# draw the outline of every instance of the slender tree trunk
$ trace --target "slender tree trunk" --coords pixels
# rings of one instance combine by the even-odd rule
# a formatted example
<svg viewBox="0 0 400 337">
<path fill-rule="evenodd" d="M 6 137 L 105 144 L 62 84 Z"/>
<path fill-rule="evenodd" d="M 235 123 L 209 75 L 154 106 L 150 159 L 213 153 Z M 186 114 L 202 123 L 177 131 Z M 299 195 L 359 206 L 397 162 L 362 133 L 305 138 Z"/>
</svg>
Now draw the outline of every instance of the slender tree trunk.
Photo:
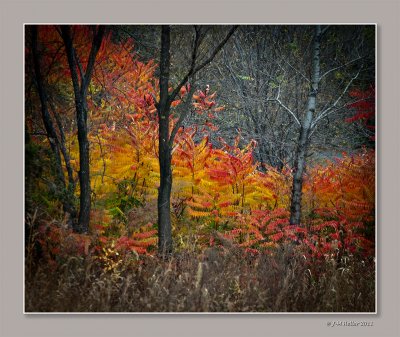
<svg viewBox="0 0 400 337">
<path fill-rule="evenodd" d="M 160 185 L 158 193 L 158 226 L 159 248 L 159 254 L 164 257 L 172 253 L 172 238 L 171 229 L 170 206 L 170 199 L 172 184 L 171 155 L 171 148 L 169 144 L 169 122 L 170 106 L 168 90 L 170 65 L 170 26 L 162 26 L 160 65 L 160 99 L 158 107 L 159 127 L 159 154 L 160 176 Z"/>
<path fill-rule="evenodd" d="M 167 141 L 160 141 L 159 147 L 160 179 L 160 185 L 158 195 L 158 218 L 159 230 L 158 234 L 159 238 L 159 251 L 161 256 L 167 256 L 171 254 L 173 249 L 172 242 L 170 208 L 170 203 L 172 183 L 171 156 L 171 150 Z M 168 133 L 168 123 L 160 123 L 160 129 L 159 128 L 160 139 L 165 139 L 164 136 Z M 167 124 L 167 125 L 161 126 L 163 124 Z"/>
<path fill-rule="evenodd" d="M 306 158 L 309 142 L 309 137 L 312 123 L 316 108 L 316 100 L 318 92 L 318 87 L 320 79 L 320 50 L 321 28 L 318 24 L 315 28 L 312 57 L 312 74 L 310 92 L 308 96 L 307 112 L 301 126 L 299 138 L 297 147 L 294 167 L 292 191 L 290 222 L 291 225 L 300 225 L 301 221 L 301 211 L 302 189 L 304 172 L 306 164 Z"/>
<path fill-rule="evenodd" d="M 59 115 L 56 112 L 56 110 L 53 104 L 52 104 L 50 100 L 49 103 L 57 124 L 60 136 L 60 149 L 63 156 L 68 177 L 68 190 L 69 190 L 71 194 L 73 194 L 75 189 L 75 182 L 73 174 L 73 169 L 71 165 L 69 153 L 68 152 L 66 146 L 65 134 L 64 134 L 62 122 Z"/>
<path fill-rule="evenodd" d="M 89 164 L 90 160 L 89 155 L 89 148 L 87 118 L 87 106 L 86 99 L 87 89 L 90 82 L 96 56 L 100 48 L 104 33 L 104 26 L 100 26 L 94 36 L 86 69 L 86 73 L 81 75 L 81 81 L 80 85 L 77 70 L 77 66 L 76 53 L 74 49 L 69 26 L 61 26 L 62 36 L 65 44 L 69 66 L 70 67 L 75 99 L 77 127 L 78 129 L 79 156 L 80 168 L 79 172 L 80 192 L 80 207 L 78 223 L 76 231 L 80 233 L 84 233 L 88 231 L 89 227 L 91 203 L 91 193 Z"/>
<path fill-rule="evenodd" d="M 87 232 L 89 227 L 91 202 L 91 195 L 89 163 L 89 142 L 87 136 L 88 131 L 87 126 L 87 111 L 84 106 L 83 102 L 79 100 L 76 105 L 77 117 L 79 152 L 79 156 L 80 168 L 78 174 L 79 174 L 80 190 L 80 210 L 79 215 L 77 232 Z"/>
<path fill-rule="evenodd" d="M 290 214 L 290 225 L 299 225 L 301 221 L 301 207 L 302 193 L 303 177 L 306 160 L 306 155 L 308 147 L 308 140 L 307 140 L 309 132 L 306 127 L 302 126 L 301 129 L 297 148 L 296 153 L 296 157 L 294 167 L 293 179 L 292 192 Z"/>
<path fill-rule="evenodd" d="M 87 136 L 87 112 L 83 100 L 85 99 L 82 95 L 77 73 L 76 69 L 77 65 L 73 50 L 72 40 L 70 36 L 69 27 L 62 26 L 64 40 L 66 45 L 67 55 L 70 67 L 72 80 L 74 89 L 75 98 L 76 116 L 78 132 L 79 154 L 79 160 L 80 168 L 78 173 L 80 186 L 80 205 L 78 223 L 75 229 L 76 232 L 80 233 L 87 232 L 89 227 L 91 200 L 90 180 L 89 169 L 89 144 Z"/>
<path fill-rule="evenodd" d="M 63 130 L 63 126 L 60 117 L 57 112 L 50 100 L 49 102 L 50 106 L 53 112 L 58 128 L 60 136 L 60 149 L 63 156 L 68 177 L 68 183 L 65 197 L 67 202 L 70 207 L 69 211 L 70 217 L 69 224 L 74 230 L 77 226 L 77 222 L 78 214 L 77 210 L 75 206 L 75 198 L 74 196 L 76 184 L 74 179 L 73 170 L 72 165 L 71 167 L 70 157 L 66 147 L 65 135 Z"/>
</svg>

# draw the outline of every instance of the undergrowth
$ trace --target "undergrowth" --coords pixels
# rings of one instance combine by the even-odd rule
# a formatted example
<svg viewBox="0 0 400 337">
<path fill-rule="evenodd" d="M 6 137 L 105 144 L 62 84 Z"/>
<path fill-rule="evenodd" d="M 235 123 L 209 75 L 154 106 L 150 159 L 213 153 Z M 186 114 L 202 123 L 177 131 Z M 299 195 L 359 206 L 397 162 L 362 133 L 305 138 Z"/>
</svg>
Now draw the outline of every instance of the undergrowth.
<svg viewBox="0 0 400 337">
<path fill-rule="evenodd" d="M 375 268 L 374 261 L 356 256 L 343 256 L 339 262 L 332 258 L 327 258 L 321 263 L 315 264 L 299 252 L 297 246 L 288 244 L 275 250 L 273 254 L 265 254 L 252 255 L 240 247 L 216 247 L 208 248 L 199 253 L 194 249 L 177 252 L 169 260 L 162 260 L 156 256 L 133 253 L 119 254 L 113 246 L 97 255 L 83 255 L 71 256 L 59 263 L 50 264 L 43 261 L 26 268 L 25 303 L 25 312 L 371 312 L 375 311 Z"/>
</svg>

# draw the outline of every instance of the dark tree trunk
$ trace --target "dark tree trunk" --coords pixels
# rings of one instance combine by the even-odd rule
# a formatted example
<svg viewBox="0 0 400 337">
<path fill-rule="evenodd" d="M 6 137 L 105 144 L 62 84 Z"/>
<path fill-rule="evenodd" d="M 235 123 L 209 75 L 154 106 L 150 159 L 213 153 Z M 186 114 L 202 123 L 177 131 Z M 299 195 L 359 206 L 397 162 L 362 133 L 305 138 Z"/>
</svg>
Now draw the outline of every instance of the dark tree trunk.
<svg viewBox="0 0 400 337">
<path fill-rule="evenodd" d="M 83 233 L 88 231 L 90 218 L 91 198 L 90 176 L 89 171 L 89 142 L 87 136 L 87 112 L 81 100 L 76 104 L 78 134 L 79 150 L 79 157 L 80 169 L 78 173 L 79 174 L 80 190 L 80 210 L 79 215 L 77 232 Z"/>
<path fill-rule="evenodd" d="M 158 218 L 159 230 L 158 234 L 159 238 L 159 251 L 162 256 L 167 256 L 171 254 L 173 249 L 172 242 L 170 208 L 170 202 L 172 183 L 171 156 L 171 150 L 168 143 L 169 142 L 161 141 L 159 145 L 160 181 L 160 185 L 158 195 Z M 168 131 L 168 123 L 160 123 L 160 127 L 159 131 L 160 139 L 166 139 L 163 138 Z M 163 124 L 167 125 L 162 126 Z"/>
<path fill-rule="evenodd" d="M 50 100 L 49 104 L 53 112 L 58 128 L 60 136 L 60 149 L 63 156 L 68 177 L 68 185 L 66 194 L 67 202 L 74 207 L 71 210 L 71 215 L 73 228 L 75 228 L 77 219 L 77 211 L 74 205 L 74 195 L 76 183 L 75 184 L 72 165 L 71 167 L 70 157 L 66 147 L 65 135 L 63 130 L 63 126 L 60 118 Z"/>
<path fill-rule="evenodd" d="M 70 199 L 70 193 L 73 193 L 69 187 L 67 191 L 63 170 L 60 152 L 65 148 L 64 137 L 59 139 L 48 109 L 48 99 L 42 76 L 40 69 L 40 57 L 37 48 L 37 36 L 38 34 L 36 26 L 32 26 L 32 51 L 36 81 L 37 88 L 41 104 L 42 118 L 53 155 L 54 156 L 57 182 L 57 187 L 61 192 L 61 197 L 60 197 L 63 207 L 64 212 L 68 213 L 69 217 L 68 221 L 70 226 L 74 227 L 76 223 L 76 215 L 77 213 L 71 197 Z"/>
<path fill-rule="evenodd" d="M 183 85 L 192 80 L 194 75 L 210 63 L 232 35 L 237 27 L 233 27 L 227 35 L 213 51 L 210 56 L 199 65 L 196 64 L 201 39 L 199 28 L 194 29 L 196 30 L 192 55 L 192 61 L 189 71 L 169 95 L 170 59 L 170 27 L 163 24 L 161 35 L 160 72 L 160 98 L 158 103 L 156 104 L 158 113 L 159 123 L 159 154 L 160 176 L 160 185 L 158 193 L 158 222 L 159 254 L 163 257 L 168 257 L 173 252 L 173 246 L 171 228 L 170 205 L 171 190 L 172 186 L 171 151 L 176 134 L 190 110 L 189 106 L 193 95 L 193 83 L 189 91 L 186 103 L 185 110 L 181 112 L 179 118 L 170 134 L 169 125 L 169 120 L 171 105 L 172 102 L 178 94 Z"/>
<path fill-rule="evenodd" d="M 92 73 L 96 56 L 100 48 L 104 33 L 104 26 L 100 26 L 95 33 L 86 69 L 86 73 L 81 75 L 81 83 L 80 85 L 77 70 L 77 63 L 69 26 L 61 26 L 62 36 L 65 44 L 69 66 L 70 67 L 75 99 L 77 127 L 78 127 L 79 156 L 80 168 L 79 174 L 80 190 L 80 207 L 78 224 L 75 230 L 80 233 L 84 233 L 88 231 L 89 227 L 91 203 L 91 193 L 89 163 L 90 161 L 89 154 L 89 142 L 87 136 L 88 132 L 87 121 L 87 111 L 86 96 Z"/>
<path fill-rule="evenodd" d="M 171 148 L 169 144 L 169 122 L 170 106 L 168 90 L 169 80 L 170 58 L 170 26 L 162 26 L 160 65 L 160 99 L 158 107 L 159 127 L 159 154 L 160 176 L 160 185 L 158 193 L 158 226 L 159 248 L 159 254 L 164 257 L 171 254 L 173 249 L 172 244 L 170 209 L 170 199 L 172 184 L 171 155 Z"/>
<path fill-rule="evenodd" d="M 306 158 L 309 142 L 309 137 L 311 130 L 312 123 L 316 108 L 316 100 L 318 92 L 318 87 L 320 79 L 320 50 L 321 28 L 320 26 L 316 26 L 313 44 L 312 61 L 312 70 L 310 92 L 308 96 L 307 112 L 302 123 L 296 153 L 293 177 L 292 194 L 290 212 L 290 225 L 300 225 L 301 221 L 301 210 L 302 190 L 304 171 L 306 163 Z"/>
</svg>

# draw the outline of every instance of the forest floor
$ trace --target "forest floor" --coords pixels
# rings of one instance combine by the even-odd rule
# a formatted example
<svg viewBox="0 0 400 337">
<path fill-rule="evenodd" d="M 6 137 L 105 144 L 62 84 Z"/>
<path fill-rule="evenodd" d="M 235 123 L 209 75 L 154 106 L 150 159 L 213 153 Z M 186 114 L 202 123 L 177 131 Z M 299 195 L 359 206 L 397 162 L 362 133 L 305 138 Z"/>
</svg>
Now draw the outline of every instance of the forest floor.
<svg viewBox="0 0 400 337">
<path fill-rule="evenodd" d="M 58 264 L 40 263 L 26 267 L 25 312 L 375 312 L 375 261 L 352 256 L 344 257 L 339 262 L 334 258 L 317 261 L 309 261 L 298 253 L 294 245 L 286 245 L 272 254 L 261 254 L 254 256 L 237 247 L 225 248 L 209 248 L 199 253 L 192 250 L 187 250 L 176 253 L 169 259 L 164 260 L 154 256 L 139 256 L 135 254 L 118 255 L 116 251 L 111 250 L 100 258 L 96 256 L 71 256 Z"/>
</svg>

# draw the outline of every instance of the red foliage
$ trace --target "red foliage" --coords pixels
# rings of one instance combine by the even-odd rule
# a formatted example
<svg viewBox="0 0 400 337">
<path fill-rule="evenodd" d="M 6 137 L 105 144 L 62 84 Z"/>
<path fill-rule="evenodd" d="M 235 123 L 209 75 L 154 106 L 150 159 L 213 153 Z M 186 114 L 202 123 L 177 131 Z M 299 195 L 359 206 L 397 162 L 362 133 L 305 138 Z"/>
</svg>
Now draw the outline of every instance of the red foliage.
<svg viewBox="0 0 400 337">
<path fill-rule="evenodd" d="M 355 89 L 349 92 L 349 96 L 356 100 L 352 103 L 348 104 L 348 108 L 355 111 L 355 114 L 345 120 L 348 123 L 353 123 L 359 121 L 363 123 L 373 134 L 370 138 L 371 140 L 375 140 L 375 134 L 374 136 L 375 128 L 375 87 L 371 85 L 368 89 L 363 91 L 359 89 Z"/>
</svg>

